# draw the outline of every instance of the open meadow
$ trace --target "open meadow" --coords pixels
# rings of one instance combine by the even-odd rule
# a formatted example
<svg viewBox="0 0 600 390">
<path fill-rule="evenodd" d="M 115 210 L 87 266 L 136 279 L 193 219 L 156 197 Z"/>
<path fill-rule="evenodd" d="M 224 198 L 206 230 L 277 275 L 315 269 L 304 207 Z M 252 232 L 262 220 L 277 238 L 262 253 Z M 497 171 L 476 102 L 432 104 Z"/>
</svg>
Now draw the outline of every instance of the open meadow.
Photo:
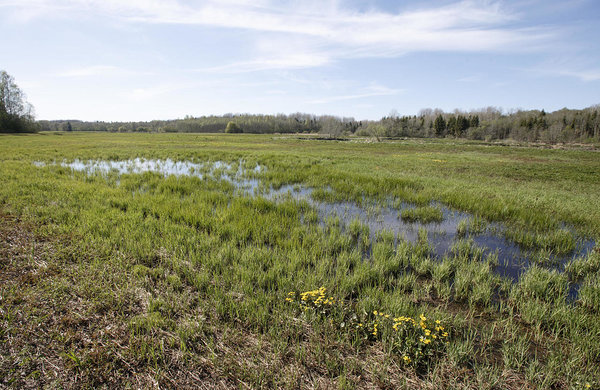
<svg viewBox="0 0 600 390">
<path fill-rule="evenodd" d="M 380 142 L 319 140 L 295 135 L 199 134 L 110 134 L 74 132 L 0 136 L 0 387 L 29 388 L 295 388 L 600 389 L 600 153 L 595 150 L 511 146 L 453 139 L 414 139 Z"/>
</svg>

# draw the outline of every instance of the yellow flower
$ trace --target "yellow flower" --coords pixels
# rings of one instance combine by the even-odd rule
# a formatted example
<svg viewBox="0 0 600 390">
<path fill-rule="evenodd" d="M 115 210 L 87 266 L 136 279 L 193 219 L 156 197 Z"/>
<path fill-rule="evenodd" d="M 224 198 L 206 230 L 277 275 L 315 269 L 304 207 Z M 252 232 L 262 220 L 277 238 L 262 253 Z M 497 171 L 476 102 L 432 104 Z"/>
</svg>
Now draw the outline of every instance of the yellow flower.
<svg viewBox="0 0 600 390">
<path fill-rule="evenodd" d="M 375 315 L 378 315 L 378 312 L 377 311 L 373 311 L 374 316 Z"/>
<path fill-rule="evenodd" d="M 372 333 L 374 335 L 372 336 L 377 336 L 377 329 L 378 325 L 376 322 L 374 325 L 374 329 Z"/>
<path fill-rule="evenodd" d="M 422 314 L 420 316 L 420 320 L 424 322 L 425 321 L 428 319 Z"/>
<path fill-rule="evenodd" d="M 406 356 L 403 356 L 403 359 L 406 364 L 410 364 L 411 360 L 410 357 Z"/>
</svg>

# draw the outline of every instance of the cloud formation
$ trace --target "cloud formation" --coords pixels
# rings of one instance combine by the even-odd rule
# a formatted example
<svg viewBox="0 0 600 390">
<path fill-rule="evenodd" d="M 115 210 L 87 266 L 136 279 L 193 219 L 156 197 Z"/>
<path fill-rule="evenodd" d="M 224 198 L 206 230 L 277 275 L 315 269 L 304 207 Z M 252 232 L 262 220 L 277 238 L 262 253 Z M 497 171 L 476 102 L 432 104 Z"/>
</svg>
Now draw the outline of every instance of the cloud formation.
<svg viewBox="0 0 600 390">
<path fill-rule="evenodd" d="M 250 60 L 213 69 L 228 72 L 248 71 L 278 68 L 312 67 L 326 65 L 338 59 L 372 57 L 393 57 L 416 51 L 455 51 L 478 52 L 532 50 L 548 41 L 553 33 L 541 28 L 517 28 L 513 26 L 518 19 L 518 13 L 504 8 L 498 1 L 469 0 L 459 1 L 442 7 L 409 9 L 393 12 L 353 10 L 334 0 L 280 1 L 213 0 L 188 2 L 173 0 L 36 0 L 0 1 L 0 6 L 19 12 L 35 9 L 35 17 L 52 16 L 73 14 L 86 15 L 100 15 L 130 23 L 194 25 L 243 30 L 255 33 L 256 57 Z"/>
</svg>

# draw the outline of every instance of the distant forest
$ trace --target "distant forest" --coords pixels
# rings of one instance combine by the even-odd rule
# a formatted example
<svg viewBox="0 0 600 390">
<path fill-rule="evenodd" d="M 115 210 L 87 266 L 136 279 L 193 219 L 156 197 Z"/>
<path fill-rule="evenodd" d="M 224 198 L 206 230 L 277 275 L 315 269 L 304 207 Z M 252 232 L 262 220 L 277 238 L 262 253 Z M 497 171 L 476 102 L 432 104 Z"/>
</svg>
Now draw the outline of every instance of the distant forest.
<svg viewBox="0 0 600 390">
<path fill-rule="evenodd" d="M 401 116 L 394 113 L 377 121 L 357 121 L 352 118 L 346 118 L 331 116 L 319 116 L 303 113 L 271 115 L 227 114 L 220 116 L 185 117 L 184 119 L 142 122 L 89 122 L 74 120 L 38 121 L 39 129 L 43 131 L 89 131 L 134 132 L 249 133 L 316 133 L 335 138 L 351 135 L 370 136 L 378 139 L 406 137 L 455 137 L 479 140 L 493 140 L 512 139 L 520 141 L 538 141 L 550 143 L 600 141 L 600 104 L 580 110 L 563 109 L 549 113 L 537 110 L 504 112 L 498 108 L 492 107 L 466 112 L 456 110 L 450 113 L 437 109 L 423 109 L 415 116 Z"/>
</svg>

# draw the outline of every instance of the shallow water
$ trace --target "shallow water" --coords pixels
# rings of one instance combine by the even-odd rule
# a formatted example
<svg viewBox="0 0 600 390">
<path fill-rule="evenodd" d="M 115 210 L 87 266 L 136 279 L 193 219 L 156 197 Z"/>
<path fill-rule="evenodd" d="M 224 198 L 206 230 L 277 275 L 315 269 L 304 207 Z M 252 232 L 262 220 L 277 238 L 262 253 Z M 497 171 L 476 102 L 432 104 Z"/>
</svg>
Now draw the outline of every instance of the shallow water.
<svg viewBox="0 0 600 390">
<path fill-rule="evenodd" d="M 195 163 L 188 161 L 176 161 L 169 159 L 164 160 L 144 159 L 138 158 L 134 159 L 119 161 L 95 160 L 82 161 L 77 159 L 70 163 L 64 162 L 60 163 L 61 166 L 70 168 L 76 171 L 83 171 L 92 174 L 96 173 L 103 174 L 108 174 L 112 172 L 119 174 L 137 174 L 147 172 L 153 172 L 161 174 L 166 177 L 171 175 L 178 176 L 191 176 L 203 178 L 205 174 L 213 175 L 217 172 L 227 172 L 232 170 L 232 164 L 221 161 L 217 161 L 209 163 Z M 257 165 L 258 171 L 262 169 Z"/>
<path fill-rule="evenodd" d="M 221 161 L 195 163 L 190 161 L 176 161 L 169 159 L 164 160 L 158 159 L 146 159 L 136 158 L 133 159 L 117 161 L 105 160 L 82 160 L 76 159 L 71 162 L 52 163 L 47 165 L 59 165 L 77 171 L 85 172 L 89 174 L 94 174 L 107 175 L 111 173 L 116 173 L 117 175 L 128 174 L 139 174 L 147 172 L 152 172 L 161 174 L 165 177 L 172 176 L 188 176 L 202 178 L 207 177 L 224 180 L 234 183 L 236 187 L 254 189 L 258 187 L 259 183 L 256 179 L 245 179 L 247 173 L 243 167 L 242 161 L 239 162 L 237 171 L 233 171 L 234 164 Z M 265 167 L 257 165 L 251 170 L 255 173 L 259 173 L 265 170 Z M 36 161 L 32 163 L 37 167 L 45 167 L 47 163 Z"/>
<path fill-rule="evenodd" d="M 291 197 L 298 200 L 306 200 L 317 209 L 322 225 L 329 217 L 338 218 L 343 226 L 347 226 L 354 220 L 358 220 L 369 228 L 369 237 L 372 243 L 381 231 L 393 232 L 394 236 L 414 244 L 418 239 L 419 230 L 426 229 L 429 244 L 433 249 L 435 257 L 441 258 L 449 254 L 452 247 L 458 240 L 470 238 L 478 246 L 484 249 L 484 255 L 497 253 L 498 263 L 495 270 L 498 274 L 514 281 L 518 281 L 522 273 L 530 266 L 533 253 L 506 239 L 504 235 L 505 227 L 498 223 L 492 223 L 480 233 L 472 234 L 462 237 L 457 232 L 459 223 L 472 217 L 472 214 L 451 209 L 434 201 L 432 205 L 440 208 L 443 213 L 443 220 L 439 222 L 426 223 L 416 222 L 405 222 L 399 216 L 402 208 L 413 207 L 409 204 L 403 204 L 401 208 L 387 207 L 364 207 L 352 202 L 343 202 L 329 203 L 316 201 L 310 197 L 313 189 L 297 185 L 287 185 L 275 190 L 271 190 L 265 197 L 276 200 L 286 197 Z M 548 263 L 553 264 L 556 269 L 562 270 L 567 262 L 576 257 L 586 256 L 595 246 L 595 241 L 579 239 L 575 248 L 572 252 L 564 256 L 550 255 Z"/>
<path fill-rule="evenodd" d="M 243 161 L 239 161 L 236 171 L 233 164 L 221 161 L 194 163 L 189 161 L 159 160 L 135 159 L 119 161 L 96 160 L 65 162 L 58 164 L 69 169 L 95 174 L 107 175 L 112 172 L 119 174 L 137 174 L 147 172 L 155 172 L 167 176 L 173 175 L 178 176 L 209 177 L 216 180 L 225 180 L 235 185 L 236 190 L 250 196 L 260 195 L 274 201 L 289 198 L 308 201 L 318 212 L 320 222 L 323 226 L 328 218 L 338 218 L 343 228 L 348 226 L 354 219 L 369 227 L 370 242 L 374 242 L 379 233 L 385 231 L 393 233 L 395 237 L 413 243 L 417 241 L 419 230 L 425 230 L 435 257 L 441 258 L 449 254 L 452 246 L 462 238 L 471 238 L 475 244 L 485 249 L 485 254 L 497 253 L 498 261 L 495 272 L 516 282 L 522 273 L 529 267 L 532 254 L 504 237 L 505 227 L 497 223 L 491 224 L 480 233 L 460 237 L 457 232 L 459 223 L 472 217 L 470 213 L 452 210 L 439 203 L 431 203 L 442 210 L 444 219 L 440 222 L 425 223 L 417 222 L 405 222 L 399 216 L 401 211 L 413 205 L 403 204 L 398 208 L 388 206 L 362 206 L 352 202 L 341 202 L 329 203 L 314 200 L 311 196 L 314 189 L 299 185 L 284 185 L 277 189 L 261 187 L 261 181 L 253 177 L 252 173 L 259 174 L 267 169 L 263 166 L 257 164 L 252 170 L 245 170 Z M 564 264 L 575 257 L 585 256 L 595 245 L 594 240 L 579 240 L 574 251 L 564 256 L 549 255 L 549 261 L 556 269 L 562 269 Z M 41 167 L 47 165 L 41 162 L 34 162 L 34 166 Z"/>
</svg>

